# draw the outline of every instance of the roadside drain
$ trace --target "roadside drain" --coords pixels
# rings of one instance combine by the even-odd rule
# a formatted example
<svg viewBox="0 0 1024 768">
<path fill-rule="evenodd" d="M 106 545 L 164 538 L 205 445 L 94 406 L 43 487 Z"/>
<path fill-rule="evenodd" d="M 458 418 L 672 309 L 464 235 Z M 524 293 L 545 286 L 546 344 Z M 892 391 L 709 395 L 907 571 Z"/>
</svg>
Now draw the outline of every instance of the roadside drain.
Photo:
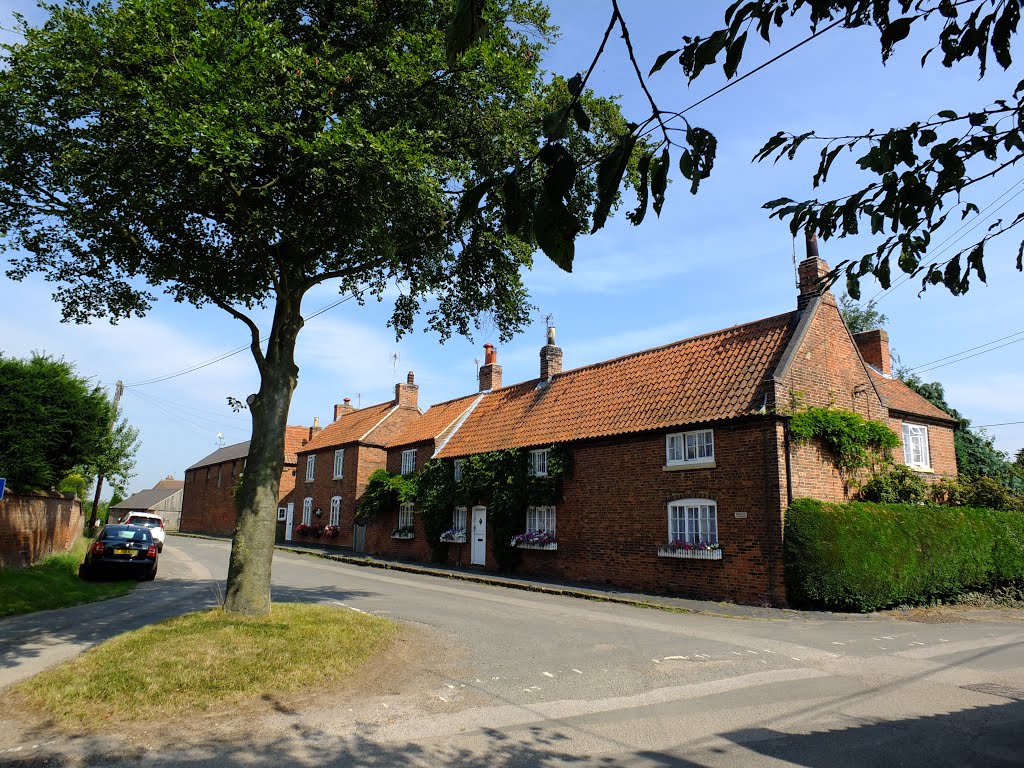
<svg viewBox="0 0 1024 768">
<path fill-rule="evenodd" d="M 968 685 L 960 686 L 961 689 L 987 694 L 1018 701 L 1024 701 L 1024 690 L 1019 689 L 996 683 L 979 683 Z"/>
</svg>

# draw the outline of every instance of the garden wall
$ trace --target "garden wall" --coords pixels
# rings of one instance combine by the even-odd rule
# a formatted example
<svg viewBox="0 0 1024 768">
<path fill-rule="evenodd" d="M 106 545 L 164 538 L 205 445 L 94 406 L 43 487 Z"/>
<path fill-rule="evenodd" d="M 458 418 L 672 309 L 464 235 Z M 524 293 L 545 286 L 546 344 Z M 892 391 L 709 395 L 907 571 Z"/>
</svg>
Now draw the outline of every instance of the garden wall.
<svg viewBox="0 0 1024 768">
<path fill-rule="evenodd" d="M 37 494 L 17 495 L 7 494 L 0 502 L 0 567 L 17 567 L 31 565 L 54 553 L 68 551 L 83 531 L 85 520 L 81 505 L 77 498 L 68 498 L 58 494 Z"/>
</svg>

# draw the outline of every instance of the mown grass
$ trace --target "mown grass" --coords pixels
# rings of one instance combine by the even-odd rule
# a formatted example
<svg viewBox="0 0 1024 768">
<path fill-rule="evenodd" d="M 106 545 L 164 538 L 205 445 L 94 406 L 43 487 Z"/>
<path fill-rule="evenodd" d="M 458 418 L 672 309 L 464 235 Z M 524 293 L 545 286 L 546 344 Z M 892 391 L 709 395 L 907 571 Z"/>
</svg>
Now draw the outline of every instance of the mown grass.
<svg viewBox="0 0 1024 768">
<path fill-rule="evenodd" d="M 52 555 L 33 566 L 0 570 L 0 617 L 71 606 L 126 594 L 136 585 L 134 581 L 90 582 L 78 579 L 78 568 L 84 557 L 90 540 L 81 538 L 70 552 Z"/>
<path fill-rule="evenodd" d="M 63 726 L 104 725 L 110 722 L 148 721 L 196 713 L 255 700 L 265 694 L 283 694 L 342 681 L 367 660 L 390 646 L 398 634 L 398 625 L 386 619 L 333 606 L 277 603 L 267 617 L 244 617 L 217 610 L 188 614 L 132 631 L 99 645 L 74 660 L 40 674 L 19 685 L 14 692 L 24 704 Z"/>
</svg>

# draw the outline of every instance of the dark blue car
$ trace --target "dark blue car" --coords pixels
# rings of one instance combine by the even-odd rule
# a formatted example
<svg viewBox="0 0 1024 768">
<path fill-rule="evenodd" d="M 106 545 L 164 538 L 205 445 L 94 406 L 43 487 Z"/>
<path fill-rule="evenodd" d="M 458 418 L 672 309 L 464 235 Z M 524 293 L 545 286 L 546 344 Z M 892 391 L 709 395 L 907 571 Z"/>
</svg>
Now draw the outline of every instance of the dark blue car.
<svg viewBox="0 0 1024 768">
<path fill-rule="evenodd" d="M 132 577 L 141 580 L 153 580 L 157 574 L 158 562 L 158 548 L 149 529 L 142 526 L 120 524 L 103 526 L 89 547 L 84 561 L 79 570 L 80 577 L 85 579 L 102 576 L 111 576 L 119 578 Z"/>
</svg>

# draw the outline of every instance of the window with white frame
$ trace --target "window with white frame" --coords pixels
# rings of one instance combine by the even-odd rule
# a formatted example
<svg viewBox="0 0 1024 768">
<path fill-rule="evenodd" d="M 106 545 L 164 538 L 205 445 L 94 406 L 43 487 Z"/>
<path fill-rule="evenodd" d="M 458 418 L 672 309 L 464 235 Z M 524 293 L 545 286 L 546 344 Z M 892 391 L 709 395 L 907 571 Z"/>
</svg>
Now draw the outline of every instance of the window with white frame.
<svg viewBox="0 0 1024 768">
<path fill-rule="evenodd" d="M 464 506 L 454 507 L 452 521 L 452 527 L 457 530 L 466 531 L 467 519 L 467 508 Z"/>
<path fill-rule="evenodd" d="M 330 512 L 329 525 L 334 526 L 340 526 L 341 500 L 341 496 L 336 496 L 331 498 L 330 507 Z"/>
<path fill-rule="evenodd" d="M 532 476 L 546 476 L 548 472 L 549 449 L 530 450 L 529 459 L 528 474 Z"/>
<path fill-rule="evenodd" d="M 460 482 L 463 478 L 464 459 L 454 459 L 454 482 Z"/>
<path fill-rule="evenodd" d="M 674 433 L 666 436 L 666 464 L 670 466 L 692 463 L 707 463 L 714 460 L 714 451 L 713 430 L 708 429 L 681 433 Z"/>
<path fill-rule="evenodd" d="M 313 501 L 311 497 L 307 497 L 303 499 L 302 518 L 302 523 L 305 525 L 311 525 L 312 521 L 312 505 Z"/>
<path fill-rule="evenodd" d="M 315 476 L 315 454 L 312 454 L 307 457 L 305 481 L 309 482 L 313 481 Z"/>
<path fill-rule="evenodd" d="M 703 544 L 718 545 L 717 516 L 717 503 L 707 499 L 686 499 L 671 502 L 668 506 L 668 530 L 670 543 L 680 542 L 693 545 Z"/>
<path fill-rule="evenodd" d="M 344 449 L 337 449 L 334 453 L 334 460 L 333 475 L 334 479 L 342 478 L 344 469 Z"/>
<path fill-rule="evenodd" d="M 526 533 L 532 533 L 542 531 L 554 536 L 556 532 L 556 510 L 554 506 L 531 506 L 527 508 L 527 516 Z"/>
<path fill-rule="evenodd" d="M 399 509 L 398 528 L 403 529 L 407 528 L 412 529 L 414 525 L 414 503 L 402 503 Z"/>
<path fill-rule="evenodd" d="M 278 513 L 277 518 L 279 522 L 286 520 L 287 512 L 286 507 L 278 507 Z"/>
<path fill-rule="evenodd" d="M 909 467 L 924 469 L 931 469 L 927 426 L 922 425 L 903 423 L 902 428 L 905 464 Z"/>
<path fill-rule="evenodd" d="M 416 468 L 416 457 L 417 453 L 416 448 L 402 451 L 401 475 L 405 475 L 414 472 Z"/>
</svg>

